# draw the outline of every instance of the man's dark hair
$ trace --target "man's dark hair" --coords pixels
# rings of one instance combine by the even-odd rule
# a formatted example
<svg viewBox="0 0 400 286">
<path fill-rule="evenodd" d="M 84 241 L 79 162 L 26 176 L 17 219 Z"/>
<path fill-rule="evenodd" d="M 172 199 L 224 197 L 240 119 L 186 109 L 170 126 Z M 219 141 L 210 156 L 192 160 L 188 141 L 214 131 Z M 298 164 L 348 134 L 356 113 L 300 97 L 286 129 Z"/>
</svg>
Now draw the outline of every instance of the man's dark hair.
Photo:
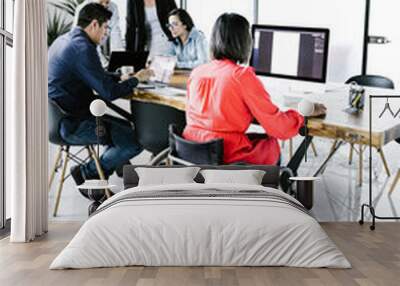
<svg viewBox="0 0 400 286">
<path fill-rule="evenodd" d="M 190 32 L 194 26 L 194 24 L 193 20 L 186 10 L 177 8 L 173 10 L 169 13 L 168 18 L 172 16 L 177 16 L 182 23 L 182 24 L 186 26 L 187 31 Z"/>
<path fill-rule="evenodd" d="M 96 3 L 89 3 L 83 7 L 79 13 L 77 25 L 84 29 L 85 28 L 94 20 L 97 20 L 100 26 L 111 19 L 112 13 L 106 8 L 100 4 Z"/>
<path fill-rule="evenodd" d="M 233 13 L 224 13 L 219 17 L 214 25 L 211 37 L 210 51 L 211 57 L 218 60 L 227 59 L 234 61 L 236 63 L 246 63 L 249 58 L 252 45 L 252 40 L 250 32 L 250 24 L 243 16 Z"/>
</svg>

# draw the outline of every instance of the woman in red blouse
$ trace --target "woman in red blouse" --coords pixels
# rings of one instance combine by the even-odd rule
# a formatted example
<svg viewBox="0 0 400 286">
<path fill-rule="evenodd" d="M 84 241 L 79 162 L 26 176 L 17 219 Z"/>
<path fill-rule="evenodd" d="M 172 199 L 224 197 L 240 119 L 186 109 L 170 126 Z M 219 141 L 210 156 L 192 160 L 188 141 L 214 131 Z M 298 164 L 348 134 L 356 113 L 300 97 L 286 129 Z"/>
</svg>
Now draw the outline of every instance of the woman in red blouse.
<svg viewBox="0 0 400 286">
<path fill-rule="evenodd" d="M 215 24 L 212 32 L 210 53 L 213 60 L 209 63 L 196 68 L 192 73 L 188 82 L 186 113 L 187 125 L 183 134 L 186 139 L 199 142 L 203 142 L 222 137 L 224 141 L 224 163 L 243 162 L 254 164 L 277 164 L 280 157 L 280 148 L 277 139 L 286 140 L 297 135 L 300 127 L 304 125 L 304 119 L 297 111 L 293 110 L 282 112 L 271 100 L 269 95 L 256 75 L 252 68 L 239 65 L 248 62 L 252 43 L 249 24 L 245 18 L 239 15 L 226 13 L 220 16 Z M 258 121 L 268 135 L 263 138 L 253 138 L 245 133 L 254 118 Z M 316 103 L 313 116 L 318 116 L 325 112 L 325 107 Z"/>
</svg>

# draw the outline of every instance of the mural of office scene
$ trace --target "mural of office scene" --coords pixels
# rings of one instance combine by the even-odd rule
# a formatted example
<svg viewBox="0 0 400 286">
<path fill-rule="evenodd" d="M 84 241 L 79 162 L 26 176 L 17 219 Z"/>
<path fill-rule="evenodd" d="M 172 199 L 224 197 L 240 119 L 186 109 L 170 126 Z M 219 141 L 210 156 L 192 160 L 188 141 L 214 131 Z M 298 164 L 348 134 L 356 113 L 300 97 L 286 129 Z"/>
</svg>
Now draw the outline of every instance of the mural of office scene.
<svg viewBox="0 0 400 286">
<path fill-rule="evenodd" d="M 260 1 L 226 0 L 0 0 L 0 58 L 4 58 L 0 77 L 0 147 L 0 254 L 0 285 L 49 285 L 70 283 L 80 285 L 285 285 L 307 284 L 340 285 L 397 285 L 400 254 L 398 224 L 400 208 L 400 112 L 399 33 L 395 22 L 400 5 L 397 0 L 375 1 L 264 0 Z"/>
<path fill-rule="evenodd" d="M 366 86 L 394 89 L 394 83 L 387 77 L 366 74 L 368 49 L 365 39 L 376 39 L 376 37 L 364 38 L 366 26 L 359 25 L 355 34 L 332 18 L 328 25 L 320 18 L 321 25 L 299 19 L 297 24 L 277 25 L 262 3 L 256 12 L 231 3 L 229 13 L 221 6 L 209 11 L 194 1 L 118 0 L 50 1 L 48 31 L 50 131 L 50 142 L 61 149 L 49 152 L 55 161 L 51 171 L 50 187 L 58 171 L 64 167 L 66 172 L 58 183 L 58 191 L 52 201 L 54 218 L 59 212 L 64 185 L 78 189 L 83 196 L 90 201 L 89 213 L 93 213 L 102 202 L 116 193 L 111 188 L 92 196 L 84 187 L 87 181 L 112 182 L 120 186 L 124 167 L 133 162 L 148 165 L 233 164 L 272 165 L 286 168 L 279 178 L 280 188 L 285 192 L 294 195 L 294 177 L 300 173 L 313 174 L 313 178 L 322 174 L 343 144 L 350 143 L 349 164 L 353 164 L 356 144 L 346 137 L 343 142 L 337 138 L 339 134 L 362 128 L 360 132 L 368 132 L 366 117 L 362 117 L 366 104 Z M 382 143 L 374 146 L 382 161 L 383 170 L 389 176 L 390 172 L 382 146 L 397 139 L 396 122 L 382 122 L 382 129 L 391 134 L 375 139 Z M 319 161 L 317 141 L 335 138 L 325 159 L 311 169 L 307 167 L 309 158 Z M 366 182 L 363 158 L 361 151 L 356 182 L 359 187 Z M 357 44 L 347 43 L 344 48 L 342 35 L 350 36 L 358 35 Z M 74 153 L 77 146 L 86 149 L 88 157 L 82 159 Z M 63 156 L 71 158 L 68 166 L 58 159 Z M 270 5 L 271 10 L 280 11 L 280 4 Z M 303 203 L 314 208 L 309 196 Z M 328 106 L 340 101 L 344 106 L 332 106 L 330 111 Z M 321 129 L 321 121 L 328 126 L 326 130 Z M 370 70 L 377 65 L 370 64 Z"/>
</svg>

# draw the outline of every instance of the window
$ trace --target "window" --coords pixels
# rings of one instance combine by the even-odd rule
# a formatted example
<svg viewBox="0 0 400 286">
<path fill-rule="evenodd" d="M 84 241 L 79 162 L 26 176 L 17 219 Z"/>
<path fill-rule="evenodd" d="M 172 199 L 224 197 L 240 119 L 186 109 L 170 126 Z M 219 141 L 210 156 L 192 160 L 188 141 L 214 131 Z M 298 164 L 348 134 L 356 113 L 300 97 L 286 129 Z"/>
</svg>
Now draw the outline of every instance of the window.
<svg viewBox="0 0 400 286">
<path fill-rule="evenodd" d="M 217 18 L 222 14 L 226 12 L 232 12 L 240 14 L 246 18 L 252 25 L 254 21 L 254 1 L 232 0 L 201 0 L 203 1 L 195 0 L 186 0 L 186 10 L 190 13 L 197 28 L 205 33 L 206 37 L 209 39 L 211 34 L 212 28 Z"/>
<path fill-rule="evenodd" d="M 6 221 L 10 218 L 10 194 L 6 193 L 4 185 L 5 185 L 5 177 L 4 173 L 5 169 L 4 154 L 5 156 L 5 135 L 4 137 L 5 129 L 5 124 L 4 120 L 5 116 L 5 100 L 7 96 L 11 91 L 10 79 L 11 75 L 11 70 L 13 65 L 11 56 L 13 43 L 13 34 L 14 0 L 0 0 L 0 236 L 1 236 L 6 225 Z"/>
<path fill-rule="evenodd" d="M 367 74 L 375 74 L 387 77 L 394 81 L 396 89 L 400 86 L 400 72 L 397 63 L 400 61 L 399 46 L 400 48 L 399 39 L 400 38 L 398 29 L 400 21 L 396 14 L 400 8 L 400 4 L 398 0 L 388 0 L 384 1 L 371 1 L 370 12 L 369 35 L 381 36 L 387 39 L 388 41 L 381 44 L 368 44 L 368 57 Z"/>
</svg>

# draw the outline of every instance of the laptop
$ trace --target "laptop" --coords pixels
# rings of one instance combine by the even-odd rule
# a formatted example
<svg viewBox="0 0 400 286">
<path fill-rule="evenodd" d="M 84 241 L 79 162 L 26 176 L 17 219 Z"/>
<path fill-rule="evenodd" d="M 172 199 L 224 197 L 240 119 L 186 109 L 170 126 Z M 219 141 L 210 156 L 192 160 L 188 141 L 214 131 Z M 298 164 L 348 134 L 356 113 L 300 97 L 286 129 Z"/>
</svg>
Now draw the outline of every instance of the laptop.
<svg viewBox="0 0 400 286">
<path fill-rule="evenodd" d="M 152 60 L 149 69 L 153 70 L 154 74 L 147 83 L 143 83 L 139 84 L 138 89 L 148 89 L 160 87 L 166 87 L 170 83 L 178 59 L 174 56 L 162 56 L 156 55 Z"/>
<path fill-rule="evenodd" d="M 138 52 L 132 53 L 134 52 L 120 51 L 113 51 L 111 54 L 108 69 L 109 72 L 115 72 L 119 67 L 124 66 L 134 66 L 135 72 L 136 72 L 144 68 L 145 68 L 149 52 L 146 51 L 142 52 Z"/>
</svg>

